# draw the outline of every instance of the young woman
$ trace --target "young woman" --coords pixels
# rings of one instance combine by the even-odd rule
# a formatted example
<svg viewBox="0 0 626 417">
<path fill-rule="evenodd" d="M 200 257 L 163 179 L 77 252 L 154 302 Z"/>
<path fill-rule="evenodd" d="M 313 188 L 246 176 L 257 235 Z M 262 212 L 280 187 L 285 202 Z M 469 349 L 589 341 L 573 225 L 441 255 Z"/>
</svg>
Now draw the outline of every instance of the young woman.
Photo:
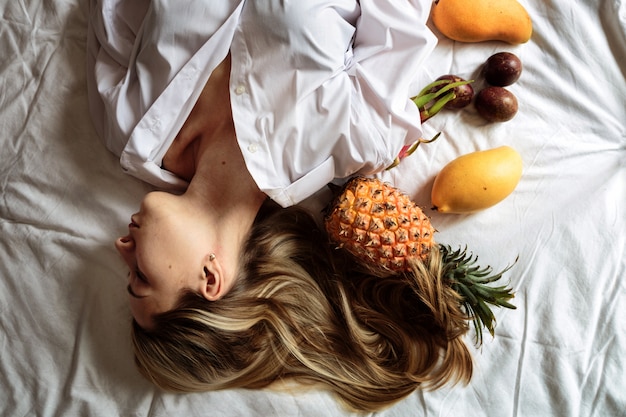
<svg viewBox="0 0 626 417">
<path fill-rule="evenodd" d="M 390 165 L 402 148 L 421 138 L 419 113 L 410 99 L 415 75 L 433 47 L 434 38 L 425 25 L 429 9 L 426 2 L 361 0 L 254 1 L 136 2 L 92 0 L 90 14 L 89 63 L 91 68 L 90 97 L 95 127 L 109 149 L 119 155 L 123 170 L 164 190 L 148 194 L 129 224 L 129 234 L 117 240 L 115 245 L 130 269 L 128 286 L 136 361 L 143 374 L 162 388 L 182 392 L 240 387 L 260 388 L 290 378 L 326 386 L 355 409 L 375 410 L 393 402 L 423 385 L 435 387 L 449 381 L 469 379 L 472 361 L 461 338 L 468 326 L 454 293 L 444 288 L 425 300 L 414 274 L 382 274 L 366 270 L 332 248 L 313 217 L 296 205 L 332 181 L 358 174 L 372 175 Z M 414 266 L 434 281 L 423 264 Z"/>
</svg>

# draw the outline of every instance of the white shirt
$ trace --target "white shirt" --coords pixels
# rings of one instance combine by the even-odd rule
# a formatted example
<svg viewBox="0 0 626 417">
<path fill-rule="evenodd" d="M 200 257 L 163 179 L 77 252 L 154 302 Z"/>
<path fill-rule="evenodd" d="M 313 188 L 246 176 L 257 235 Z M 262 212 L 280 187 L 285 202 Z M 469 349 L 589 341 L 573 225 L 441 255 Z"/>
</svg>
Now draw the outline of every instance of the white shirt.
<svg viewBox="0 0 626 417">
<path fill-rule="evenodd" d="M 380 171 L 391 164 L 403 146 L 414 143 L 422 135 L 419 113 L 410 97 L 416 94 L 411 88 L 422 63 L 433 49 L 437 38 L 425 26 L 431 3 L 417 0 L 254 0 L 212 0 L 181 2 L 134 0 L 91 0 L 89 40 L 90 104 L 96 128 L 108 148 L 119 156 L 123 170 L 162 189 L 183 190 L 187 184 L 161 167 L 162 159 L 191 110 L 210 74 L 230 51 L 231 55 L 230 91 L 232 111 L 236 134 L 247 168 L 261 190 L 284 207 L 296 204 L 314 193 L 335 178 L 343 178 L 358 173 L 369 175 Z"/>
</svg>

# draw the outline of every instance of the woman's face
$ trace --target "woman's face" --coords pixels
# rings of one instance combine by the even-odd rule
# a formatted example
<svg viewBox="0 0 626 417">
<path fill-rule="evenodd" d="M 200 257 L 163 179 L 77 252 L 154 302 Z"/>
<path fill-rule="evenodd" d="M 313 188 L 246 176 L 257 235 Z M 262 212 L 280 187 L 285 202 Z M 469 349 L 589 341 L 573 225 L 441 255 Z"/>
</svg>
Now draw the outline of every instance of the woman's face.
<svg viewBox="0 0 626 417">
<path fill-rule="evenodd" d="M 205 283 L 202 262 L 211 244 L 210 237 L 211 231 L 207 229 L 198 214 L 185 205 L 179 196 L 161 192 L 152 192 L 145 197 L 138 212 L 132 216 L 128 235 L 117 239 L 115 246 L 130 268 L 128 290 L 132 314 L 139 325 L 145 328 L 150 327 L 152 315 L 173 309 L 183 289 L 200 290 Z"/>
</svg>

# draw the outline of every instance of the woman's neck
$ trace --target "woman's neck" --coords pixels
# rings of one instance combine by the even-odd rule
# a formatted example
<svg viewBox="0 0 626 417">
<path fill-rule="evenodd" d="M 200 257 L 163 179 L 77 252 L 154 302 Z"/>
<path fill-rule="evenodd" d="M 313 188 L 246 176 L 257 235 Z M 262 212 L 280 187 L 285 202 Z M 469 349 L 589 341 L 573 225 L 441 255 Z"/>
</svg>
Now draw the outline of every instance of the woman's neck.
<svg viewBox="0 0 626 417">
<path fill-rule="evenodd" d="M 222 257 L 226 256 L 230 257 L 238 253 L 251 228 L 255 218 L 261 206 L 267 197 L 259 188 L 248 171 L 242 154 L 235 137 L 234 128 L 225 126 L 221 135 L 212 135 L 199 138 L 195 162 L 196 170 L 187 190 L 182 197 L 188 199 L 188 204 L 192 204 L 199 210 L 204 211 L 216 234 L 214 238 L 219 242 L 221 247 L 215 249 L 223 253 Z M 232 262 L 236 263 L 237 259 L 232 258 Z"/>
<path fill-rule="evenodd" d="M 214 257 L 218 257 L 228 282 L 232 283 L 238 268 L 241 247 L 248 235 L 257 214 L 266 197 L 258 187 L 248 171 L 236 137 L 232 116 L 228 84 L 230 68 L 230 60 L 228 56 L 212 74 L 195 105 L 164 158 L 165 167 L 190 182 L 187 190 L 180 196 L 191 210 L 198 215 L 198 219 L 209 232 L 211 247 L 207 249 Z"/>
<path fill-rule="evenodd" d="M 234 127 L 231 122 L 225 124 L 215 135 L 203 136 L 199 139 L 195 157 L 195 171 L 186 193 L 203 200 L 217 211 L 227 213 L 238 211 L 240 207 L 250 205 L 260 207 L 266 196 L 259 188 L 247 169 L 244 159 L 235 136 Z"/>
<path fill-rule="evenodd" d="M 210 210 L 216 221 L 232 230 L 241 224 L 245 227 L 247 223 L 251 224 L 266 196 L 258 188 L 248 171 L 236 138 L 230 102 L 229 80 L 230 76 L 230 55 L 227 55 L 212 73 L 191 112 L 174 141 L 164 159 L 164 164 L 168 169 L 190 182 L 185 195 L 193 203 Z"/>
</svg>

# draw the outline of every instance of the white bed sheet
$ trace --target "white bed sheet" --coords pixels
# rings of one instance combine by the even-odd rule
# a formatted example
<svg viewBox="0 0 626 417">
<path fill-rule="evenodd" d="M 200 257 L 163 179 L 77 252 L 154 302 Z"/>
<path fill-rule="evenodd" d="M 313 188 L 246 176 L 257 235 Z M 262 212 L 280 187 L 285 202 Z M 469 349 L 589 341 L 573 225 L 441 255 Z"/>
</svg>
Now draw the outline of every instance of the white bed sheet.
<svg viewBox="0 0 626 417">
<path fill-rule="evenodd" d="M 510 88 L 520 100 L 520 112 L 510 123 L 486 124 L 471 107 L 459 112 L 445 111 L 426 123 L 426 134 L 444 133 L 437 142 L 423 146 L 397 168 L 382 174 L 427 207 L 433 178 L 445 163 L 464 153 L 506 144 L 518 149 L 524 160 L 523 178 L 513 194 L 497 206 L 474 215 L 431 215 L 441 242 L 455 246 L 467 244 L 483 263 L 500 269 L 520 258 L 507 277 L 517 292 L 515 311 L 496 310 L 498 325 L 495 340 L 488 337 L 483 348 L 475 351 L 475 375 L 469 386 L 446 387 L 435 392 L 417 392 L 377 416 L 626 416 L 626 127 L 626 5 L 617 0 L 522 0 L 535 25 L 531 42 L 515 47 L 498 42 L 463 44 L 442 39 L 420 76 L 423 85 L 445 72 L 478 79 L 478 67 L 491 53 L 506 50 L 516 53 L 525 64 L 521 79 Z M 159 392 L 142 379 L 134 368 L 129 337 L 130 318 L 124 287 L 126 268 L 111 245 L 149 187 L 122 173 L 117 161 L 97 140 L 88 115 L 85 76 L 86 0 L 0 0 L 0 414 L 10 416 L 162 416 L 169 415 L 254 416 L 297 416 L 348 415 L 325 391 L 299 393 L 236 390 L 189 395 L 172 395 Z"/>
</svg>

